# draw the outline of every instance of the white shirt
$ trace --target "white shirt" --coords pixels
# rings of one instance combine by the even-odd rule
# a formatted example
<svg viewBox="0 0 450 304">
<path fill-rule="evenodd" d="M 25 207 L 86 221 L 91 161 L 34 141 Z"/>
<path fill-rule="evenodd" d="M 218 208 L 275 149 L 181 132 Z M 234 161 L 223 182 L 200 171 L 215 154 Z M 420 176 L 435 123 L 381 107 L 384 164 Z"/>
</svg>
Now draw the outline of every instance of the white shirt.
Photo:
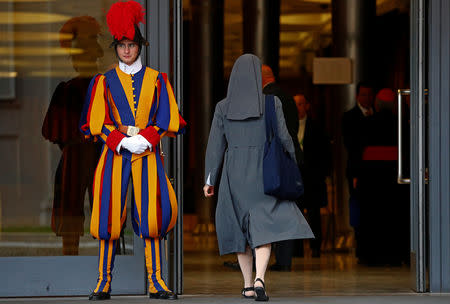
<svg viewBox="0 0 450 304">
<path fill-rule="evenodd" d="M 373 114 L 373 110 L 371 109 L 367 109 L 362 106 L 358 101 L 357 104 L 360 109 L 365 117 L 370 116 Z"/>
<path fill-rule="evenodd" d="M 297 134 L 297 138 L 300 145 L 300 147 L 303 151 L 303 142 L 305 130 L 307 117 L 306 115 L 303 119 L 299 119 L 299 130 Z"/>
<path fill-rule="evenodd" d="M 119 66 L 120 70 L 127 74 L 135 74 L 141 70 L 142 66 L 141 57 L 139 56 L 136 60 L 135 62 L 130 65 L 128 65 L 123 62 L 119 60 Z M 145 141 L 151 152 L 152 150 L 152 145 L 141 135 L 135 135 L 138 136 L 141 140 Z M 122 146 L 122 142 L 125 138 L 121 140 L 121 142 L 117 145 L 116 150 L 118 154 L 120 154 L 120 150 Z"/>
</svg>

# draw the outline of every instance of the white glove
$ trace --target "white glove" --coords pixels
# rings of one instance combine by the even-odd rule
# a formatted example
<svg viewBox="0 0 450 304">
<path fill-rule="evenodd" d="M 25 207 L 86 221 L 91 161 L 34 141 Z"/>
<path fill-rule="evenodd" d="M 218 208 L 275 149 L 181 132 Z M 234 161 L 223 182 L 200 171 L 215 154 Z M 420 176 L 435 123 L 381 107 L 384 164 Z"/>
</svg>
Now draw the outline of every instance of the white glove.
<svg viewBox="0 0 450 304">
<path fill-rule="evenodd" d="M 143 139 L 142 141 L 143 137 L 140 135 L 135 135 L 137 136 L 127 137 L 122 139 L 118 146 L 122 147 L 135 154 L 140 154 L 142 153 L 149 147 L 147 143 Z"/>
<path fill-rule="evenodd" d="M 134 136 L 136 137 L 149 148 L 150 151 L 152 151 L 152 144 L 148 142 L 148 140 L 144 137 L 143 136 L 138 134 L 139 135 Z"/>
</svg>

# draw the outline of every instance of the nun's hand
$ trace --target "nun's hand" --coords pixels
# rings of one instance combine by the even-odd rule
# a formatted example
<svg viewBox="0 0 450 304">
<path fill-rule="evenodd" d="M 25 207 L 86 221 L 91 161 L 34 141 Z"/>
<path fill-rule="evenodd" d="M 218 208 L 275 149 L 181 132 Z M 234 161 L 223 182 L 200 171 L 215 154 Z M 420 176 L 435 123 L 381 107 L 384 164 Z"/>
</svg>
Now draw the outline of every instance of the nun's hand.
<svg viewBox="0 0 450 304">
<path fill-rule="evenodd" d="M 206 198 L 210 197 L 214 195 L 214 186 L 206 185 L 203 188 L 204 194 Z"/>
</svg>

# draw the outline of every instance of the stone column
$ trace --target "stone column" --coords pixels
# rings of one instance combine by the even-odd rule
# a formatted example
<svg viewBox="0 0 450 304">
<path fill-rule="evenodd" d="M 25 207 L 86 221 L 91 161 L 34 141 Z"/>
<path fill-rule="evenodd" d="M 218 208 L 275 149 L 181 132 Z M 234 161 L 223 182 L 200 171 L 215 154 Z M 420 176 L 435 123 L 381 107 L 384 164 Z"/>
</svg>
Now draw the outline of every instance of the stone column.
<svg viewBox="0 0 450 304">
<path fill-rule="evenodd" d="M 189 107 L 191 112 L 190 117 L 196 117 L 195 121 L 189 121 L 190 127 L 190 151 L 194 153 L 193 158 L 196 165 L 193 176 L 195 207 L 199 222 L 194 232 L 214 232 L 214 200 L 204 198 L 202 189 L 204 184 L 204 162 L 207 143 L 215 105 L 223 96 L 223 51 L 224 27 L 223 16 L 224 12 L 223 5 L 223 0 L 191 0 L 190 40 L 190 69 L 191 75 L 189 83 L 190 89 Z"/>
<path fill-rule="evenodd" d="M 333 162 L 335 166 L 334 174 L 335 186 L 336 191 L 335 195 L 336 207 L 337 239 L 335 244 L 339 249 L 351 246 L 349 239 L 351 229 L 349 223 L 349 198 L 348 187 L 345 172 L 347 160 L 347 156 L 343 144 L 342 130 L 341 129 L 343 113 L 353 107 L 356 101 L 356 86 L 359 81 L 371 82 L 371 71 L 372 28 L 374 24 L 376 15 L 376 0 L 333 0 L 332 7 L 333 49 L 333 57 L 347 57 L 352 59 L 353 67 L 353 84 L 347 85 L 339 85 L 333 88 L 333 102 L 329 104 L 330 109 L 327 112 L 327 119 L 334 125 L 332 137 L 336 139 L 333 148 Z"/>
<path fill-rule="evenodd" d="M 280 0 L 243 0 L 243 45 L 244 53 L 253 53 L 261 59 L 262 63 L 270 66 L 276 76 L 278 76 L 279 66 L 279 39 L 280 25 L 279 21 L 280 13 Z"/>
</svg>

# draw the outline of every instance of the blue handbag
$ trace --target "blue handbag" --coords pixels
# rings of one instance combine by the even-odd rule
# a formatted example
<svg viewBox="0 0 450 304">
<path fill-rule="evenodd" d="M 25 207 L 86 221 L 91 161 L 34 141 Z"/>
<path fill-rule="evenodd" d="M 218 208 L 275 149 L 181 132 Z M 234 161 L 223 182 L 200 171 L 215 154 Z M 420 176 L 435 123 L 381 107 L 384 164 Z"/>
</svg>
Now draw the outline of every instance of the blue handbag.
<svg viewBox="0 0 450 304">
<path fill-rule="evenodd" d="M 297 200 L 304 192 L 304 187 L 299 169 L 295 161 L 291 158 L 289 153 L 284 149 L 277 133 L 277 122 L 275 110 L 274 95 L 266 95 L 265 100 L 266 141 L 264 150 L 263 165 L 264 193 L 274 196 L 282 200 Z"/>
</svg>

